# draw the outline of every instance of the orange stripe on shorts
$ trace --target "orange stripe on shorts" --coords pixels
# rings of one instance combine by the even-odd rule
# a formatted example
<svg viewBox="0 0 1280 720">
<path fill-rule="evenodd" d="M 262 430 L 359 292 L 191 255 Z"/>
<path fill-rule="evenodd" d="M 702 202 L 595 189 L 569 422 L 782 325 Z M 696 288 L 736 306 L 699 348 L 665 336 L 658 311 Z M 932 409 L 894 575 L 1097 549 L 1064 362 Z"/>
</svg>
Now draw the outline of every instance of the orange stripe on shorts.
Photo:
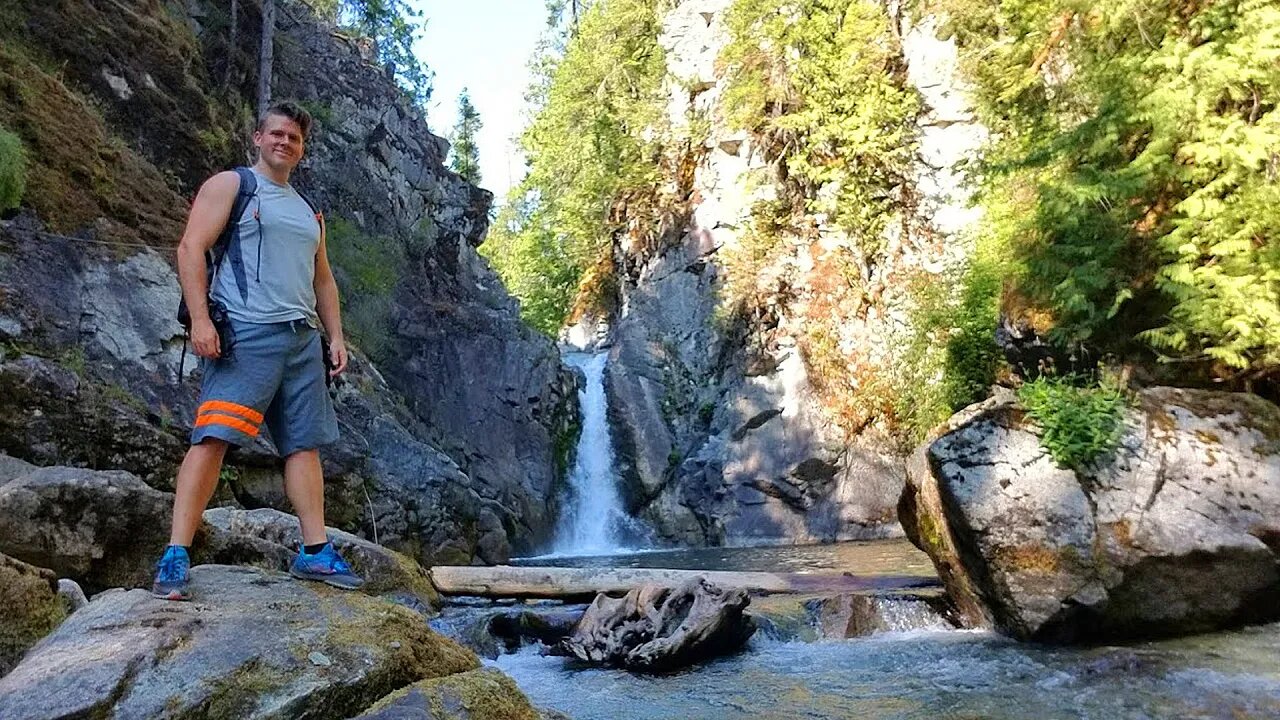
<svg viewBox="0 0 1280 720">
<path fill-rule="evenodd" d="M 202 404 L 198 411 L 198 415 L 202 416 L 211 411 L 222 411 L 231 414 L 240 416 L 250 421 L 255 424 L 261 424 L 263 420 L 263 415 L 252 408 L 231 402 L 216 400 L 209 400 Z"/>
<path fill-rule="evenodd" d="M 215 414 L 207 414 L 200 417 L 195 423 L 197 427 L 215 424 L 226 426 L 242 432 L 251 437 L 257 437 L 259 433 L 259 428 L 255 425 L 250 424 L 237 418 Z"/>
</svg>

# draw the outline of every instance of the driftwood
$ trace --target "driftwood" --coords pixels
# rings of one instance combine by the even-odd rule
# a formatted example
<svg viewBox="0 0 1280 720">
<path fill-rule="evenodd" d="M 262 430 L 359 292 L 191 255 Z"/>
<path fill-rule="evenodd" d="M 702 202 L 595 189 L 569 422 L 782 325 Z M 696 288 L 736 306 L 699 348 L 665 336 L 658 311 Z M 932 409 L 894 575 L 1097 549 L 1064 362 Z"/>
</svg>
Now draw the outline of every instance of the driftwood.
<svg viewBox="0 0 1280 720">
<path fill-rule="evenodd" d="M 675 589 L 658 586 L 645 586 L 629 591 L 622 599 L 600 594 L 583 615 L 571 634 L 558 645 L 557 654 L 569 655 L 586 662 L 644 671 L 672 670 L 700 660 L 739 650 L 756 629 L 753 619 L 743 613 L 751 600 L 743 589 L 721 589 L 700 578 L 694 578 Z"/>
<path fill-rule="evenodd" d="M 647 585 L 669 588 L 679 587 L 696 578 L 704 578 L 715 586 L 743 590 L 754 593 L 857 593 L 938 586 L 938 579 L 925 576 L 856 576 L 845 573 L 812 574 L 655 569 L 606 569 L 496 566 L 488 567 L 466 566 L 438 566 L 431 569 L 433 581 L 442 594 L 503 598 L 590 599 L 601 593 L 622 593 Z"/>
</svg>

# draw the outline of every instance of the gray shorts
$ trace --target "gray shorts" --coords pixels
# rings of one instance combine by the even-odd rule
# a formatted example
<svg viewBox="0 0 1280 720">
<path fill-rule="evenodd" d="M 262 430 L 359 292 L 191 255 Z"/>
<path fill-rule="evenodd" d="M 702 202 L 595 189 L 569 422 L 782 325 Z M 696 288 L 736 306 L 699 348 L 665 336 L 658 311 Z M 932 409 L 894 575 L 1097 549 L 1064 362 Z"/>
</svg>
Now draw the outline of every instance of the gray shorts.
<svg viewBox="0 0 1280 720">
<path fill-rule="evenodd" d="M 338 427 L 332 402 L 328 394 L 319 332 L 302 321 L 262 324 L 231 320 L 230 353 L 216 360 L 205 360 L 201 394 L 191 438 L 193 445 L 207 438 L 219 438 L 237 445 L 246 445 L 256 439 L 265 423 L 281 457 L 325 445 L 338 440 Z"/>
</svg>

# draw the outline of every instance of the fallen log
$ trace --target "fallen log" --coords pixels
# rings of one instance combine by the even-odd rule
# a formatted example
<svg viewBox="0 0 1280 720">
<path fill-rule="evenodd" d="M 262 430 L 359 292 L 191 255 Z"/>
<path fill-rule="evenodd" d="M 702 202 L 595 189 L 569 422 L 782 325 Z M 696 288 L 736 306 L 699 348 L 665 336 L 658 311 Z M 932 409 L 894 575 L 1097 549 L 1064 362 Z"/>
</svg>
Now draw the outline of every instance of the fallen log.
<svg viewBox="0 0 1280 720">
<path fill-rule="evenodd" d="M 440 592 L 445 595 L 532 599 L 590 599 L 601 593 L 624 593 L 645 585 L 676 588 L 695 578 L 702 578 L 722 588 L 739 589 L 759 594 L 800 593 L 864 593 L 936 587 L 940 584 L 936 577 L 916 575 L 855 575 L 848 573 L 785 573 L 627 568 L 582 568 L 495 566 L 436 566 L 431 569 L 433 581 Z"/>
</svg>

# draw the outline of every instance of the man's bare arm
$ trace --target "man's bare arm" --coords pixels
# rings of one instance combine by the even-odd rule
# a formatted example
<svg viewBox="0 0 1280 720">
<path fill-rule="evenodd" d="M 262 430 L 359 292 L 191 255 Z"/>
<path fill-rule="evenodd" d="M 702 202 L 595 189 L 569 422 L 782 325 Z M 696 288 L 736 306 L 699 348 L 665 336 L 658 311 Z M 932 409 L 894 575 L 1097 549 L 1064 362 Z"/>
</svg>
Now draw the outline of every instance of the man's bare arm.
<svg viewBox="0 0 1280 720">
<path fill-rule="evenodd" d="M 313 283 L 316 297 L 317 312 L 330 341 L 331 363 L 334 369 L 329 373 L 335 376 L 345 370 L 348 362 L 348 357 L 341 320 L 339 293 L 336 281 L 327 257 L 326 236 L 323 220 L 321 226 L 321 237 L 315 260 L 315 274 Z"/>
<path fill-rule="evenodd" d="M 209 292 L 205 254 L 213 246 L 226 224 L 239 187 L 239 176 L 234 172 L 228 171 L 217 174 L 203 184 L 192 204 L 185 230 L 177 249 L 178 274 L 182 291 L 191 319 L 191 340 L 196 353 L 202 357 L 217 358 L 221 351 L 219 337 L 210 319 L 207 298 Z"/>
</svg>

